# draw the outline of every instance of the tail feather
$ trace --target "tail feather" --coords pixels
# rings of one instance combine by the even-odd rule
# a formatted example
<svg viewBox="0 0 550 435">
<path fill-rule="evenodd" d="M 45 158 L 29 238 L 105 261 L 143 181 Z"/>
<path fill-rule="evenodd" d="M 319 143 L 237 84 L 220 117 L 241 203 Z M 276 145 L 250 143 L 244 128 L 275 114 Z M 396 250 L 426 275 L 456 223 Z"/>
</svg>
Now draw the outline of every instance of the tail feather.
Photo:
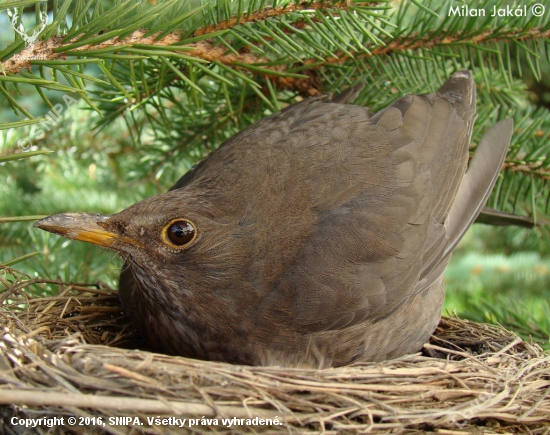
<svg viewBox="0 0 550 435">
<path fill-rule="evenodd" d="M 513 130 L 513 119 L 506 119 L 495 124 L 486 132 L 475 151 L 474 157 L 467 172 L 462 180 L 452 207 L 445 222 L 446 231 L 449 239 L 444 253 L 444 257 L 453 250 L 466 231 L 475 220 L 484 206 L 496 182 L 508 150 Z"/>
</svg>

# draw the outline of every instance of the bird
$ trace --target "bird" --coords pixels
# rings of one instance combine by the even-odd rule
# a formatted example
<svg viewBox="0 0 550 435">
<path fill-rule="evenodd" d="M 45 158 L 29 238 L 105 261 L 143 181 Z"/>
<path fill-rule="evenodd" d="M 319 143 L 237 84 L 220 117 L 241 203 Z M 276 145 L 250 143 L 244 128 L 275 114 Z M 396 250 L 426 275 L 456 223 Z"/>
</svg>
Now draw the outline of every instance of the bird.
<svg viewBox="0 0 550 435">
<path fill-rule="evenodd" d="M 469 165 L 469 148 L 476 112 L 476 87 L 471 71 L 462 70 L 454 72 L 435 93 L 405 95 L 377 113 L 351 103 L 364 87 L 360 83 L 336 95 L 329 94 L 304 99 L 266 117 L 231 137 L 187 172 L 167 192 L 149 197 L 115 214 L 61 213 L 37 221 L 35 227 L 75 240 L 87 242 L 116 251 L 124 260 L 119 279 L 119 295 L 123 308 L 154 350 L 165 354 L 244 365 L 323 368 L 387 360 L 420 351 L 439 323 L 444 299 L 443 274 L 454 248 L 483 208 L 501 170 L 511 140 L 513 120 L 500 120 L 485 132 Z"/>
</svg>

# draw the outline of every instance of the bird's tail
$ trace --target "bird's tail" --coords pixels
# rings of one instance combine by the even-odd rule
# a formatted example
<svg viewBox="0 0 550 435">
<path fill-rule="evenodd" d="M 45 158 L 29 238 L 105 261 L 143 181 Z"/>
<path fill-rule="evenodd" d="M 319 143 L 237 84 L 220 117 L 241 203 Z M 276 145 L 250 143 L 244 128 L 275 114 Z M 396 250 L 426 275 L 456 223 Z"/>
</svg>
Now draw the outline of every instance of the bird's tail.
<svg viewBox="0 0 550 435">
<path fill-rule="evenodd" d="M 461 182 L 453 205 L 446 220 L 445 225 L 449 240 L 445 250 L 445 254 L 450 253 L 479 214 L 486 202 L 496 182 L 508 150 L 513 130 L 513 119 L 505 119 L 492 126 L 485 134 L 477 147 L 473 158 L 466 173 Z"/>
</svg>

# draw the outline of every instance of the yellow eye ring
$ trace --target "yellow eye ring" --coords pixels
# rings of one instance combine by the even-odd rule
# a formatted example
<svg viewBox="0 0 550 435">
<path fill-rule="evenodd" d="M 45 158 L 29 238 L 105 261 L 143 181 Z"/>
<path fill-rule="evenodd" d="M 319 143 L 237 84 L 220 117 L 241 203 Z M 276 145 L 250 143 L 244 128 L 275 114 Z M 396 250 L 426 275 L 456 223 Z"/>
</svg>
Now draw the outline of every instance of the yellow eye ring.
<svg viewBox="0 0 550 435">
<path fill-rule="evenodd" d="M 182 250 L 188 248 L 196 239 L 198 231 L 194 223 L 186 219 L 178 218 L 169 222 L 164 228 L 161 234 L 162 240 L 166 245 L 173 249 Z"/>
</svg>

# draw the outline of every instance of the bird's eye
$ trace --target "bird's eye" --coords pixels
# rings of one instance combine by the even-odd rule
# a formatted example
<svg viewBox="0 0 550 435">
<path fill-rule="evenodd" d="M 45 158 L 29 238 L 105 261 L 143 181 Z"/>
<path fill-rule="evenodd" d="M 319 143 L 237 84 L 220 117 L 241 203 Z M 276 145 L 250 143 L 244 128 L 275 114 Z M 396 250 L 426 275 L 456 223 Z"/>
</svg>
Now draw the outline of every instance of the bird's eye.
<svg viewBox="0 0 550 435">
<path fill-rule="evenodd" d="M 163 229 L 162 237 L 164 242 L 171 247 L 180 248 L 188 247 L 195 239 L 197 235 L 197 231 L 195 225 L 190 221 L 183 219 L 177 219 L 172 221 Z"/>
</svg>

